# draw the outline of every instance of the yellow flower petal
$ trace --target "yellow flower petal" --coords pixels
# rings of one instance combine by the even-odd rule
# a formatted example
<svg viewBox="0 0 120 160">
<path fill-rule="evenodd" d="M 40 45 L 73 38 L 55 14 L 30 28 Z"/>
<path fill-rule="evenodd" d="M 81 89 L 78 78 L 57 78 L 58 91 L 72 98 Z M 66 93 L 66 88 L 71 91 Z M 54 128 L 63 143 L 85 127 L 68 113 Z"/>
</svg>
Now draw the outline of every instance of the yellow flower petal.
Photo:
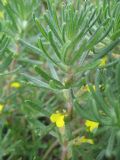
<svg viewBox="0 0 120 160">
<path fill-rule="evenodd" d="M 93 130 L 98 128 L 99 124 L 98 122 L 90 121 L 91 120 L 86 120 L 85 124 L 89 131 L 92 132 Z"/>
<path fill-rule="evenodd" d="M 56 126 L 60 128 L 64 126 L 65 124 L 63 119 L 58 119 L 56 122 Z"/>
<path fill-rule="evenodd" d="M 15 88 L 20 88 L 21 86 L 22 85 L 18 82 L 12 82 L 10 85 L 10 87 Z"/>
<path fill-rule="evenodd" d="M 91 139 L 87 139 L 87 141 L 86 142 L 90 144 L 94 144 L 94 141 Z"/>
<path fill-rule="evenodd" d="M 54 122 L 52 123 L 56 122 L 57 116 L 56 114 L 52 114 L 50 117 L 51 122 Z"/>
<path fill-rule="evenodd" d="M 59 112 L 55 112 L 57 113 L 53 113 L 50 117 L 51 122 L 55 123 L 57 127 L 63 127 L 65 123 L 64 120 L 65 115 Z"/>
<path fill-rule="evenodd" d="M 80 137 L 76 137 L 73 141 L 73 144 L 76 145 L 82 145 L 80 144 L 85 143 L 94 144 L 94 140 L 93 139 L 89 139 L 84 136 Z"/>
<path fill-rule="evenodd" d="M 84 137 L 86 136 L 84 136 L 80 138 L 80 142 L 83 143 L 85 143 L 94 144 L 94 143 L 93 139 L 88 139 Z"/>
<path fill-rule="evenodd" d="M 0 104 L 0 113 L 1 113 L 4 107 L 4 105 Z"/>
<path fill-rule="evenodd" d="M 103 57 L 100 61 L 100 62 L 99 66 L 102 67 L 106 65 L 107 61 L 107 56 Z"/>
<path fill-rule="evenodd" d="M 88 85 L 86 85 L 86 88 L 89 93 L 90 91 L 90 89 Z M 95 85 L 94 84 L 93 86 L 94 92 L 96 89 Z"/>
</svg>

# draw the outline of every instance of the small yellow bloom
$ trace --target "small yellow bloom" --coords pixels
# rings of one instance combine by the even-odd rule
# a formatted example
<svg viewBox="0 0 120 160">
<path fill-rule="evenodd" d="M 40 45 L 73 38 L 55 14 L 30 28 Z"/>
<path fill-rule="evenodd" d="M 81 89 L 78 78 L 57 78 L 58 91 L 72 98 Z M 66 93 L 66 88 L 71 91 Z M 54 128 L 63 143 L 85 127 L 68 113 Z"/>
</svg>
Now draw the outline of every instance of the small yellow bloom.
<svg viewBox="0 0 120 160">
<path fill-rule="evenodd" d="M 0 11 L 0 19 L 4 19 L 4 12 L 2 11 Z"/>
<path fill-rule="evenodd" d="M 8 0 L 2 0 L 3 5 L 6 6 L 8 4 Z"/>
<path fill-rule="evenodd" d="M 1 113 L 4 107 L 4 105 L 0 104 L 0 113 Z"/>
<path fill-rule="evenodd" d="M 57 127 L 59 127 L 60 128 L 64 126 L 65 124 L 64 120 L 65 114 L 58 112 L 54 113 L 50 116 L 50 118 L 51 122 L 55 123 Z"/>
<path fill-rule="evenodd" d="M 86 91 L 90 92 L 90 89 L 88 85 L 85 85 L 84 87 L 84 91 Z M 94 84 L 93 86 L 94 92 L 96 89 L 95 85 Z"/>
<path fill-rule="evenodd" d="M 94 131 L 94 129 L 97 129 L 99 125 L 99 123 L 97 122 L 92 121 L 88 120 L 86 120 L 85 124 L 88 129 L 90 132 Z"/>
<path fill-rule="evenodd" d="M 89 139 L 84 136 L 80 137 L 78 137 L 74 139 L 73 144 L 75 145 L 79 145 L 83 143 L 85 143 L 94 144 L 94 140 L 93 139 Z"/>
<path fill-rule="evenodd" d="M 82 143 L 85 143 L 94 144 L 94 143 L 93 139 L 89 139 L 84 136 L 83 135 L 80 139 L 81 144 Z"/>
<path fill-rule="evenodd" d="M 100 61 L 100 62 L 99 66 L 102 67 L 106 65 L 107 61 L 107 56 L 103 57 Z"/>
<path fill-rule="evenodd" d="M 21 86 L 22 85 L 18 82 L 12 82 L 10 85 L 11 88 L 20 88 Z"/>
</svg>

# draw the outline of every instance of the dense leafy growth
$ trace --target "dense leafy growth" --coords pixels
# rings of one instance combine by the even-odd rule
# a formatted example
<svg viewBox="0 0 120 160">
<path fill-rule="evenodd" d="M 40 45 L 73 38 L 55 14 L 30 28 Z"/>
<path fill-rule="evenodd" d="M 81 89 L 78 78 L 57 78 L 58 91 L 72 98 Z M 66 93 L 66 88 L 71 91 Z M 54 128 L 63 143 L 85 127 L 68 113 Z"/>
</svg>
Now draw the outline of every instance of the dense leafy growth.
<svg viewBox="0 0 120 160">
<path fill-rule="evenodd" d="M 68 0 L 64 1 L 60 0 L 1 0 L 0 3 L 0 90 L 0 160 L 120 160 L 120 0 Z"/>
</svg>

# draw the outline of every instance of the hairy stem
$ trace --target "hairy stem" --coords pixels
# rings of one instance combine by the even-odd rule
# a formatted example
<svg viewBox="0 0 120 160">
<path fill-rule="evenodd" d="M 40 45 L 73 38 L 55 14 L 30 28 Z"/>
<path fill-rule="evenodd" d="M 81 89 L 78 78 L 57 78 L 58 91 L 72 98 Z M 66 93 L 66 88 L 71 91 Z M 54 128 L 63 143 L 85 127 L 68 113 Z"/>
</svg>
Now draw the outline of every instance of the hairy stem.
<svg viewBox="0 0 120 160">
<path fill-rule="evenodd" d="M 64 95 L 66 99 L 66 106 L 67 114 L 70 121 L 72 117 L 73 106 L 72 102 L 71 89 L 67 90 L 65 90 L 64 93 Z M 64 139 L 63 143 L 62 148 L 61 160 L 68 160 L 69 159 L 68 154 L 70 153 L 68 153 L 68 136 L 66 135 L 65 137 L 67 137 L 67 138 Z M 67 133 L 71 133 L 70 127 L 65 126 L 67 127 Z M 66 128 L 65 130 L 65 135 L 66 133 Z M 66 124 L 69 125 L 69 124 L 70 123 Z"/>
</svg>

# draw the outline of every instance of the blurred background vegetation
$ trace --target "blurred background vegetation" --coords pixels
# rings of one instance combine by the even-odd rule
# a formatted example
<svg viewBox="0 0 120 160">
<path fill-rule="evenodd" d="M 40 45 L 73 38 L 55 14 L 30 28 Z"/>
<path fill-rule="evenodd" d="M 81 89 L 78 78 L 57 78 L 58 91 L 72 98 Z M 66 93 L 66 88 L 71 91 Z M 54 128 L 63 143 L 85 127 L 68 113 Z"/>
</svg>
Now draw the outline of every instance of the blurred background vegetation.
<svg viewBox="0 0 120 160">
<path fill-rule="evenodd" d="M 64 1 L 60 0 L 0 0 L 0 160 L 120 160 L 120 0 L 68 0 Z M 50 117 L 58 113 L 64 117 L 64 126 L 60 127 L 51 122 Z"/>
</svg>

